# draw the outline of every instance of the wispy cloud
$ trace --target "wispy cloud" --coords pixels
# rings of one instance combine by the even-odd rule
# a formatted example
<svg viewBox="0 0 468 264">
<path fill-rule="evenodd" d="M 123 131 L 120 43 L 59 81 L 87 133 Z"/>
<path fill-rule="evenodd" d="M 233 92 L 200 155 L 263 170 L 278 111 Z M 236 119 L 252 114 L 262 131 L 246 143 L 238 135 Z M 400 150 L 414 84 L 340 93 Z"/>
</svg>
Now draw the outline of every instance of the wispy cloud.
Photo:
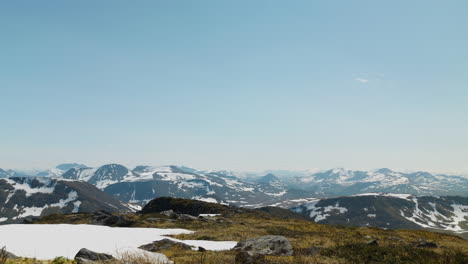
<svg viewBox="0 0 468 264">
<path fill-rule="evenodd" d="M 369 79 L 359 78 L 355 78 L 355 81 L 362 83 L 368 83 L 369 81 Z"/>
</svg>

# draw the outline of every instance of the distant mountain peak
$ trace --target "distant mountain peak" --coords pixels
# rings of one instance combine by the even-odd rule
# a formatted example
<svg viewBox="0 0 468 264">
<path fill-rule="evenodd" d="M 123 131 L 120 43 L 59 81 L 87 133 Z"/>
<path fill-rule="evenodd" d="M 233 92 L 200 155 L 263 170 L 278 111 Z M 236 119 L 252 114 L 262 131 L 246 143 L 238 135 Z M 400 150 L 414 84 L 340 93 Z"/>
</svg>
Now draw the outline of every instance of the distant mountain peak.
<svg viewBox="0 0 468 264">
<path fill-rule="evenodd" d="M 377 170 L 376 169 L 375 173 L 379 173 L 384 174 L 392 173 L 395 172 L 387 168 L 381 168 Z"/>
<path fill-rule="evenodd" d="M 62 163 L 64 164 L 60 164 L 55 167 L 56 168 L 65 172 L 72 168 L 89 168 L 89 167 L 83 164 L 75 163 Z"/>
<path fill-rule="evenodd" d="M 271 173 L 269 173 L 264 176 L 258 179 L 257 182 L 262 183 L 269 183 L 277 181 L 280 181 L 280 179 L 273 174 Z"/>
</svg>

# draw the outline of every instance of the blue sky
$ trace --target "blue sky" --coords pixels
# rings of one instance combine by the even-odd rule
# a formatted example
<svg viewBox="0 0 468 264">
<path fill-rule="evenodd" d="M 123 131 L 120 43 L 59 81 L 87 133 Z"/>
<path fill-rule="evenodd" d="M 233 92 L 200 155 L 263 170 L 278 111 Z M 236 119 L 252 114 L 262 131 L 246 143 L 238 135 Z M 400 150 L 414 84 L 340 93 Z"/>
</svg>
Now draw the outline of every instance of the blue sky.
<svg viewBox="0 0 468 264">
<path fill-rule="evenodd" d="M 19 1 L 0 2 L 0 168 L 51 167 L 62 162 L 82 162 L 93 166 L 115 161 L 130 166 L 140 164 L 183 164 L 200 168 L 219 168 L 244 170 L 326 168 L 334 167 L 361 168 L 389 167 L 403 169 L 452 170 L 468 171 L 468 26 L 468 2 L 463 0 L 443 1 L 324 1 L 69 1 Z"/>
</svg>

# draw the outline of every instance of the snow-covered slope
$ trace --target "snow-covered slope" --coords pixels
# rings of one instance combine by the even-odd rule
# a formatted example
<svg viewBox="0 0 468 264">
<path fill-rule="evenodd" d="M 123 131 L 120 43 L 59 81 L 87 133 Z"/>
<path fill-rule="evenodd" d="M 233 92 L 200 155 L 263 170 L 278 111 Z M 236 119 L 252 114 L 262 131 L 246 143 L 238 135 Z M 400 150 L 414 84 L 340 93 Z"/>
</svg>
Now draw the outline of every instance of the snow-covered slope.
<svg viewBox="0 0 468 264">
<path fill-rule="evenodd" d="M 352 196 L 347 196 L 335 198 L 323 199 L 301 205 L 292 209 L 293 211 L 301 214 L 313 221 L 321 223 L 361 226 L 371 226 L 385 228 L 396 228 L 429 229 L 448 231 L 459 233 L 468 232 L 468 198 L 457 196 L 415 196 L 408 194 L 399 194 L 369 193 Z"/>
<path fill-rule="evenodd" d="M 0 168 L 0 178 L 6 178 L 10 177 L 10 174 L 6 171 Z"/>
<path fill-rule="evenodd" d="M 128 206 L 105 193 L 90 184 L 82 182 L 65 180 L 61 180 L 44 177 L 24 178 L 14 178 L 0 179 L 0 224 L 15 222 L 19 222 L 25 218 L 36 217 L 59 213 L 88 212 L 93 212 L 97 210 L 105 210 L 113 212 L 118 211 L 132 211 Z"/>
<path fill-rule="evenodd" d="M 63 163 L 65 164 L 60 164 L 55 167 L 44 171 L 39 172 L 34 176 L 43 177 L 50 177 L 57 178 L 62 176 L 62 174 L 71 169 L 76 168 L 89 168 L 85 165 L 76 163 Z"/>
</svg>

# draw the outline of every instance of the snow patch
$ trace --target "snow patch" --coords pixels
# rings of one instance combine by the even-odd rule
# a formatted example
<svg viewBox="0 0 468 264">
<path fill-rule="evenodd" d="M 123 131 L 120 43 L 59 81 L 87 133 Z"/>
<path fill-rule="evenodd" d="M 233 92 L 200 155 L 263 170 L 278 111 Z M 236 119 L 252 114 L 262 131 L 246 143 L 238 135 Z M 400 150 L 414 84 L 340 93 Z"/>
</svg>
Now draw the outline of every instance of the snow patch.
<svg viewBox="0 0 468 264">
<path fill-rule="evenodd" d="M 234 241 L 215 241 L 193 240 L 179 240 L 168 237 L 165 235 L 189 234 L 194 232 L 183 229 L 134 228 L 121 228 L 92 225 L 47 224 L 37 225 L 6 225 L 0 226 L 0 245 L 5 245 L 10 252 L 18 256 L 41 259 L 52 259 L 58 256 L 63 256 L 67 258 L 73 259 L 76 253 L 82 248 L 87 248 L 93 251 L 111 254 L 117 257 L 123 252 L 141 253 L 144 252 L 137 247 L 166 238 L 176 241 L 182 242 L 198 249 L 201 246 L 208 250 L 228 250 L 233 248 L 238 243 Z M 164 258 L 161 260 L 168 260 L 163 255 L 157 254 L 152 256 Z M 68 240 L 64 243 L 64 238 L 73 238 Z M 47 238 L 47 243 L 44 243 L 44 238 Z"/>
</svg>

